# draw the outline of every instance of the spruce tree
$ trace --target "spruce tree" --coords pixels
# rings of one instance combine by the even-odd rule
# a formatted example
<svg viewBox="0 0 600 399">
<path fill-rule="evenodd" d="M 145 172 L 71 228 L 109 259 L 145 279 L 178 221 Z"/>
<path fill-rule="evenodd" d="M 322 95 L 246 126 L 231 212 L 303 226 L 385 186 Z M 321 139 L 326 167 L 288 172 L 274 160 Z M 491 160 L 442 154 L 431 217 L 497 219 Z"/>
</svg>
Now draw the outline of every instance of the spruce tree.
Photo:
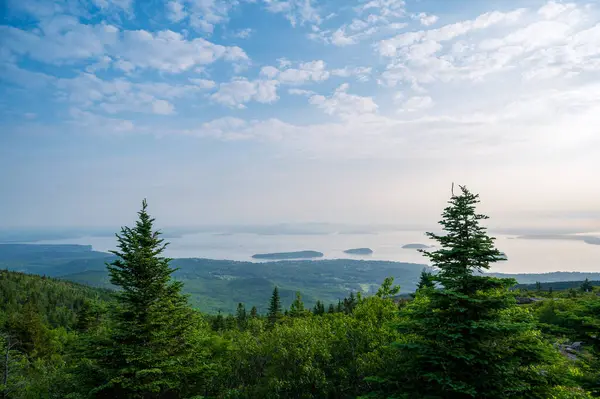
<svg viewBox="0 0 600 399">
<path fill-rule="evenodd" d="M 295 300 L 293 302 L 290 307 L 289 315 L 292 317 L 302 317 L 307 315 L 307 311 L 305 309 L 304 304 L 302 300 L 300 292 L 298 292 L 297 291 Z"/>
<path fill-rule="evenodd" d="M 254 318 L 258 317 L 258 314 L 256 306 L 253 306 L 251 309 L 250 313 L 250 317 L 253 318 Z"/>
<path fill-rule="evenodd" d="M 241 330 L 245 329 L 245 328 L 247 324 L 247 315 L 245 307 L 242 303 L 238 303 L 238 305 L 236 313 L 236 319 L 238 328 Z"/>
<path fill-rule="evenodd" d="M 342 313 L 344 310 L 343 302 L 340 300 L 338 300 L 338 303 L 336 307 L 336 312 L 338 313 Z"/>
<path fill-rule="evenodd" d="M 440 249 L 432 252 L 423 251 L 438 272 L 433 279 L 442 287 L 417 291 L 415 300 L 402 309 L 399 330 L 404 339 L 396 344 L 398 357 L 391 373 L 380 379 L 389 383 L 384 390 L 384 396 L 407 398 L 490 398 L 497 399 L 510 397 L 545 398 L 555 382 L 551 363 L 560 361 L 558 353 L 542 340 L 528 311 L 517 307 L 514 297 L 507 290 L 515 280 L 492 278 L 478 273 L 488 269 L 491 263 L 499 259 L 499 252 L 494 245 L 494 241 L 480 224 L 487 216 L 476 213 L 475 206 L 479 201 L 478 197 L 461 186 L 461 194 L 452 196 L 440 222 L 445 234 L 426 233 L 429 237 L 438 242 Z"/>
<path fill-rule="evenodd" d="M 417 286 L 417 290 L 425 289 L 430 288 L 434 288 L 435 286 L 435 282 L 433 278 L 433 274 L 424 269 L 423 269 L 421 273 L 419 282 Z"/>
<path fill-rule="evenodd" d="M 582 283 L 580 287 L 581 291 L 586 292 L 590 292 L 593 290 L 593 286 L 591 282 L 590 282 L 588 278 L 587 277 L 583 283 Z"/>
<path fill-rule="evenodd" d="M 323 303 L 319 300 L 318 299 L 313 309 L 313 314 L 316 315 L 323 315 L 325 312 L 325 307 Z"/>
<path fill-rule="evenodd" d="M 335 313 L 335 306 L 333 304 L 329 304 L 327 312 L 328 314 L 332 314 Z"/>
<path fill-rule="evenodd" d="M 182 396 L 187 375 L 193 372 L 193 366 L 197 360 L 193 354 L 193 335 L 196 318 L 185 296 L 181 294 L 182 283 L 170 279 L 174 269 L 169 266 L 170 259 L 162 256 L 167 245 L 153 226 L 154 219 L 147 213 L 147 204 L 144 199 L 135 227 L 123 227 L 117 236 L 118 250 L 112 252 L 118 259 L 107 265 L 111 283 L 118 287 L 116 304 L 111 311 L 111 327 L 108 345 L 94 354 L 102 382 L 92 390 L 93 397 L 160 398 L 177 398 Z"/>
<path fill-rule="evenodd" d="M 353 292 L 351 292 L 348 298 L 344 298 L 343 303 L 344 312 L 347 314 L 351 314 L 353 310 L 357 303 L 356 297 L 355 296 Z"/>
<path fill-rule="evenodd" d="M 270 325 L 274 325 L 282 316 L 282 309 L 278 289 L 276 286 L 273 291 L 269 306 L 267 318 Z"/>
</svg>

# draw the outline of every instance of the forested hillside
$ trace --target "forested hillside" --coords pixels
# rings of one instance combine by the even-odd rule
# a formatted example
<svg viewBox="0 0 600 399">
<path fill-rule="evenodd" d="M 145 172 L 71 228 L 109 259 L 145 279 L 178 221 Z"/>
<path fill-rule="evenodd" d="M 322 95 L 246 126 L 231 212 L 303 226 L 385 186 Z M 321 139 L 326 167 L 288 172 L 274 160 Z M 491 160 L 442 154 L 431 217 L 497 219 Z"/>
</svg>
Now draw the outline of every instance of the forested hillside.
<svg viewBox="0 0 600 399">
<path fill-rule="evenodd" d="M 261 312 L 252 304 L 241 300 L 233 314 L 206 315 L 193 309 L 183 291 L 184 283 L 175 279 L 170 259 L 161 256 L 166 244 L 155 229 L 145 202 L 134 227 L 124 227 L 119 235 L 119 246 L 108 268 L 110 283 L 119 289 L 113 293 L 48 278 L 4 271 L 0 276 L 2 300 L 0 371 L 3 375 L 0 393 L 4 398 L 188 398 L 541 398 L 588 398 L 600 396 L 600 290 L 587 281 L 566 291 L 512 289 L 517 281 L 480 274 L 498 259 L 498 251 L 480 223 L 487 218 L 474 211 L 479 198 L 462 186 L 460 195 L 453 195 L 441 218 L 445 235 L 428 234 L 439 249 L 425 253 L 437 270 L 436 274 L 421 270 L 416 293 L 399 301 L 399 288 L 391 277 L 383 280 L 373 296 L 352 293 L 337 302 L 317 301 L 313 307 L 306 306 L 299 291 L 289 306 L 283 304 L 279 288 L 262 285 L 269 299 Z"/>
<path fill-rule="evenodd" d="M 177 270 L 172 274 L 174 278 L 184 283 L 183 291 L 190 296 L 190 303 L 199 310 L 213 314 L 220 312 L 228 313 L 235 312 L 238 303 L 243 302 L 257 307 L 259 311 L 264 312 L 272 289 L 278 286 L 283 305 L 288 306 L 294 301 L 296 291 L 302 292 L 305 303 L 309 306 L 314 306 L 317 300 L 336 303 L 351 292 L 361 292 L 365 295 L 373 295 L 385 277 L 393 277 L 404 294 L 415 292 L 421 270 L 426 266 L 419 264 L 385 261 L 343 259 L 333 260 L 290 260 L 259 263 L 195 258 L 173 259 L 171 265 Z M 113 254 L 94 251 L 90 246 L 74 245 L 46 245 L 0 244 L 0 268 L 55 277 L 91 286 L 114 289 L 105 264 L 116 260 Z M 540 274 L 508 274 L 493 273 L 488 275 L 503 278 L 514 278 L 520 283 L 582 281 L 587 278 L 591 280 L 600 280 L 600 273 L 555 272 Z"/>
</svg>

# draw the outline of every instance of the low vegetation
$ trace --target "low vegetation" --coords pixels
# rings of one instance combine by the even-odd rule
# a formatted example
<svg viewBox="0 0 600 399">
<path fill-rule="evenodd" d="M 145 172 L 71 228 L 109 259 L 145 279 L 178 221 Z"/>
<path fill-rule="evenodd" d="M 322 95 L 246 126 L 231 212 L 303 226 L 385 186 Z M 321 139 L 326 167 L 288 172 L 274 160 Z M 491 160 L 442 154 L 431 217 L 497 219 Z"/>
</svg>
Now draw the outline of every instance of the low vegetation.
<svg viewBox="0 0 600 399">
<path fill-rule="evenodd" d="M 372 296 L 353 292 L 340 301 L 317 300 L 308 307 L 299 291 L 286 306 L 280 289 L 266 286 L 268 300 L 261 304 L 240 300 L 233 312 L 208 315 L 192 309 L 170 260 L 162 256 L 165 245 L 148 214 L 145 201 L 135 226 L 121 229 L 118 248 L 108 267 L 109 282 L 118 289 L 115 293 L 49 278 L 5 271 L 0 274 L 0 369 L 1 375 L 0 394 L 4 398 L 170 398 L 491 398 L 588 398 L 600 396 L 600 290 L 587 281 L 566 290 L 545 290 L 540 286 L 513 289 L 517 281 L 482 274 L 500 256 L 481 223 L 487 217 L 476 212 L 478 197 L 462 186 L 460 194 L 453 195 L 442 215 L 443 235 L 429 234 L 436 248 L 423 251 L 438 271 L 433 274 L 424 269 L 413 296 L 401 299 L 393 278 L 386 278 Z M 528 305 L 517 305 L 517 298 L 531 298 Z"/>
</svg>

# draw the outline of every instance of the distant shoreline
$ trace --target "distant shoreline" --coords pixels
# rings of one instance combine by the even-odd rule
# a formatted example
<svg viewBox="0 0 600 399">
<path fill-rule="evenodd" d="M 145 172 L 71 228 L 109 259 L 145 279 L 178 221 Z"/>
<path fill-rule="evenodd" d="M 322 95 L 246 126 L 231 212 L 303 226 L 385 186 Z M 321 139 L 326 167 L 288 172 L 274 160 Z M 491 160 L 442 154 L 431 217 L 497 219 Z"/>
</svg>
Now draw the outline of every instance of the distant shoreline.
<svg viewBox="0 0 600 399">
<path fill-rule="evenodd" d="M 562 240 L 577 241 L 581 241 L 587 244 L 594 245 L 600 245 L 600 238 L 595 236 L 572 235 L 562 234 L 545 234 L 543 235 L 526 235 L 518 236 L 517 239 L 540 240 Z"/>
</svg>

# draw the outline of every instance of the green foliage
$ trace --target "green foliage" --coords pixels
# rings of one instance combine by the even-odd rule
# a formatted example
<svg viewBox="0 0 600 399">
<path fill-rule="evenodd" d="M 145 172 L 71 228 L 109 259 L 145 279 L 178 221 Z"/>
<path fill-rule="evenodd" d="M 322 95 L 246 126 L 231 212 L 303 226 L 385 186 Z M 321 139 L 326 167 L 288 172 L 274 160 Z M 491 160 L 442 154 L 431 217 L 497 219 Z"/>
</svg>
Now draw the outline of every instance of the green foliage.
<svg viewBox="0 0 600 399">
<path fill-rule="evenodd" d="M 419 282 L 417 285 L 417 290 L 419 290 L 431 288 L 435 288 L 435 283 L 433 274 L 424 269 L 421 273 L 420 277 Z"/>
<path fill-rule="evenodd" d="M 593 290 L 593 286 L 591 282 L 586 278 L 584 282 L 582 283 L 580 287 L 581 291 L 586 292 L 590 292 Z"/>
<path fill-rule="evenodd" d="M 276 286 L 273 291 L 269 305 L 268 313 L 267 317 L 270 325 L 274 325 L 282 316 L 282 311 L 278 288 Z"/>
<path fill-rule="evenodd" d="M 292 304 L 290 308 L 289 315 L 291 317 L 302 317 L 307 316 L 309 315 L 309 311 L 305 309 L 300 292 L 296 292 L 296 298 Z"/>
<path fill-rule="evenodd" d="M 402 309 L 400 322 L 396 325 L 402 338 L 394 344 L 398 350 L 396 363 L 380 376 L 383 392 L 394 397 L 417 398 L 449 397 L 462 398 L 547 397 L 549 390 L 558 383 L 551 367 L 560 361 L 560 354 L 542 339 L 541 335 L 534 327 L 534 320 L 526 309 L 517 307 L 514 299 L 507 290 L 515 281 L 476 275 L 498 259 L 500 254 L 480 223 L 488 217 L 477 213 L 475 207 L 479 198 L 461 186 L 461 194 L 452 196 L 440 222 L 445 234 L 426 233 L 429 237 L 438 242 L 440 249 L 432 252 L 422 251 L 438 270 L 434 280 L 442 284 L 439 289 L 418 290 L 414 300 Z"/>
<path fill-rule="evenodd" d="M 325 314 L 325 305 L 319 300 L 318 300 L 313 309 L 313 313 L 314 315 L 319 316 Z"/>
<path fill-rule="evenodd" d="M 423 269 L 415 296 L 401 295 L 391 276 L 366 296 L 339 282 L 325 297 L 313 302 L 313 296 L 279 287 L 246 271 L 245 278 L 216 279 L 227 288 L 238 307 L 212 315 L 195 312 L 188 304 L 181 280 L 193 281 L 187 273 L 214 273 L 215 267 L 204 270 L 193 260 L 182 261 L 187 269 L 177 271 L 162 254 L 166 245 L 155 230 L 144 201 L 136 226 L 121 230 L 118 250 L 108 267 L 112 284 L 120 288 L 116 294 L 53 279 L 0 271 L 0 399 L 29 399 L 142 398 L 146 399 L 253 398 L 506 398 L 582 399 L 600 396 L 600 299 L 592 286 L 562 282 L 568 291 L 548 292 L 542 282 L 537 292 L 508 290 L 515 281 L 480 274 L 501 257 L 479 222 L 487 218 L 474 212 L 478 197 L 462 187 L 460 195 L 453 196 L 443 215 L 444 235 L 428 234 L 439 243 L 439 250 L 425 253 L 439 271 L 434 275 Z M 92 249 L 67 246 L 58 252 L 55 265 L 86 253 L 92 263 L 103 259 L 89 254 Z M 312 263 L 270 262 L 260 268 L 286 275 L 292 269 L 312 270 Z M 233 276 L 244 268 L 233 262 L 218 263 L 222 276 Z M 248 313 L 244 304 L 260 297 L 265 305 L 271 294 L 267 314 L 262 316 L 254 305 Z M 13 263 L 29 248 L 9 247 L 3 259 Z M 533 304 L 517 306 L 514 295 L 537 297 Z M 338 262 L 333 270 L 319 270 L 320 277 L 346 273 Z M 260 294 L 246 299 L 248 279 L 254 288 L 261 287 Z M 312 283 L 326 286 L 332 282 L 314 279 Z M 44 269 L 42 251 L 38 255 L 39 267 Z M 566 346 L 578 341 L 577 350 Z"/>
<path fill-rule="evenodd" d="M 90 393 L 96 397 L 158 398 L 167 397 L 182 397 L 191 389 L 187 383 L 197 372 L 197 368 L 202 359 L 194 353 L 199 341 L 196 331 L 200 323 L 199 318 L 187 303 L 187 298 L 181 294 L 182 283 L 170 280 L 174 270 L 169 265 L 170 259 L 161 256 L 166 246 L 159 233 L 153 230 L 153 219 L 147 214 L 147 205 L 145 200 L 134 228 L 124 227 L 118 236 L 118 251 L 112 251 L 118 258 L 108 266 L 112 283 L 120 288 L 116 295 L 118 300 L 112 308 L 110 314 L 110 329 L 107 335 L 96 340 L 94 350 L 87 353 L 92 362 L 93 378 L 89 382 L 92 387 Z"/>
</svg>

